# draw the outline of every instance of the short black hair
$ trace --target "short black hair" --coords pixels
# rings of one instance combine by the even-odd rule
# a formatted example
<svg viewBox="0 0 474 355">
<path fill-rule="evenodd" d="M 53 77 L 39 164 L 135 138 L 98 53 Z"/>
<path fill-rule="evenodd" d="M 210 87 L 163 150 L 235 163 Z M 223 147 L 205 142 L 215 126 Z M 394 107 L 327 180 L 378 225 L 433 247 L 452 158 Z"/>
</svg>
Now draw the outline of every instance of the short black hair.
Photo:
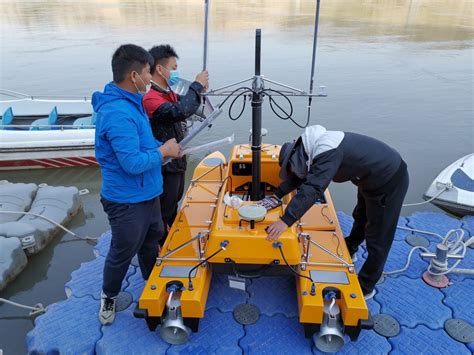
<svg viewBox="0 0 474 355">
<path fill-rule="evenodd" d="M 154 74 L 156 66 L 159 64 L 162 65 L 166 64 L 166 61 L 170 58 L 174 57 L 178 59 L 180 59 L 179 58 L 176 52 L 173 47 L 172 48 L 169 44 L 165 44 L 163 45 L 155 46 L 150 49 L 149 52 L 153 59 L 153 63 L 151 66 L 151 74 Z"/>
<path fill-rule="evenodd" d="M 135 71 L 140 72 L 147 63 L 150 64 L 150 68 L 153 63 L 153 59 L 149 53 L 143 48 L 139 46 L 132 44 L 126 44 L 120 46 L 114 53 L 112 57 L 112 62 L 113 82 L 119 83 L 123 81 L 128 73 L 135 70 Z"/>
</svg>

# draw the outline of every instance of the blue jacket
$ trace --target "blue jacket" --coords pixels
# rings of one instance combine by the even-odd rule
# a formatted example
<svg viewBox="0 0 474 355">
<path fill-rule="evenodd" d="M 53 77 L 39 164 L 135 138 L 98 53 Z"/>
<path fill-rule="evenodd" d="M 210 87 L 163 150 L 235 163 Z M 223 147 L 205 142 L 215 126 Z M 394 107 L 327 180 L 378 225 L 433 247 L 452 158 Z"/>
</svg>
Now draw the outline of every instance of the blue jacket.
<svg viewBox="0 0 474 355">
<path fill-rule="evenodd" d="M 93 110 L 97 113 L 95 139 L 95 155 L 100 166 L 103 180 L 101 193 L 102 197 L 110 201 L 120 203 L 136 203 L 146 201 L 159 196 L 162 192 L 162 156 L 158 149 L 161 144 L 153 136 L 149 121 L 142 105 L 143 95 L 129 92 L 118 87 L 114 82 L 105 85 L 104 92 L 95 92 L 92 97 Z"/>
</svg>

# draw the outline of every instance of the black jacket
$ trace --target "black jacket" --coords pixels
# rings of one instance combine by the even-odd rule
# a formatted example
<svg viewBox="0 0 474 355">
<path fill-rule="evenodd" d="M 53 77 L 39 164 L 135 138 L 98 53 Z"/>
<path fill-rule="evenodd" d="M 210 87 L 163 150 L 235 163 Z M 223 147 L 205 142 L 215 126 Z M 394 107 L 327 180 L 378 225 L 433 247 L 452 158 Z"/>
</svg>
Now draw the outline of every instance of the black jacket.
<svg viewBox="0 0 474 355">
<path fill-rule="evenodd" d="M 154 95 L 159 95 L 163 100 L 153 112 L 150 118 L 150 122 L 154 137 L 163 143 L 170 139 L 174 138 L 179 142 L 186 136 L 186 119 L 196 112 L 201 103 L 201 98 L 200 94 L 204 88 L 199 82 L 192 82 L 186 95 L 180 96 L 170 92 L 165 92 L 159 88 L 153 86 L 151 90 L 155 90 Z M 185 172 L 187 166 L 186 157 L 172 160 L 171 162 L 163 166 L 162 173 L 180 173 Z M 147 103 L 145 98 L 144 103 L 146 108 Z"/>
<path fill-rule="evenodd" d="M 293 175 L 292 179 L 285 181 L 280 185 L 275 194 L 280 198 L 297 188 L 298 192 L 287 207 L 282 220 L 289 226 L 302 217 L 323 194 L 331 181 L 340 182 L 351 181 L 362 190 L 371 191 L 376 191 L 386 185 L 397 172 L 402 164 L 402 160 L 398 152 L 384 143 L 373 138 L 353 133 L 345 132 L 344 137 L 337 147 L 322 152 L 313 159 L 305 179 L 300 179 Z M 303 144 L 300 149 L 304 149 Z"/>
</svg>

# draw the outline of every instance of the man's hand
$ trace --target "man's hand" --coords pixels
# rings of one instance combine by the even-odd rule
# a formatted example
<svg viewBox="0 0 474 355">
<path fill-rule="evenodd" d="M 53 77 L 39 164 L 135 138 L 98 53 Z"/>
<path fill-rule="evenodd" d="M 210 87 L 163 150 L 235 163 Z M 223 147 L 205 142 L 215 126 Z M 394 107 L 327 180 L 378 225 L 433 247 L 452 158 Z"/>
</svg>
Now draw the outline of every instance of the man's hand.
<svg viewBox="0 0 474 355">
<path fill-rule="evenodd" d="M 267 240 L 277 240 L 280 236 L 288 227 L 285 222 L 281 221 L 274 222 L 266 228 L 267 234 L 268 232 Z"/>
<path fill-rule="evenodd" d="M 175 138 L 174 138 L 165 142 L 159 149 L 161 153 L 163 158 L 168 157 L 177 158 L 181 156 L 181 147 L 177 142 Z"/>
<path fill-rule="evenodd" d="M 206 90 L 208 89 L 209 83 L 209 75 L 207 70 L 204 70 L 196 76 L 195 81 L 199 82 L 204 88 Z"/>
</svg>

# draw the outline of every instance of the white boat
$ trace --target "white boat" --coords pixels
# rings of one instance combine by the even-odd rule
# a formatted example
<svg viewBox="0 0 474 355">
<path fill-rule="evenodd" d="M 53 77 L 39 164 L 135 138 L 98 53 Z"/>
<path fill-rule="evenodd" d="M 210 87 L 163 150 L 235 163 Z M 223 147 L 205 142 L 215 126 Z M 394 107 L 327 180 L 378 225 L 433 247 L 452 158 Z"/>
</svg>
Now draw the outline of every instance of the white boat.
<svg viewBox="0 0 474 355">
<path fill-rule="evenodd" d="M 67 130 L 47 130 L 33 131 L 11 130 L 0 130 L 0 170 L 34 169 L 41 168 L 55 168 L 79 166 L 97 166 L 98 164 L 95 159 L 94 148 L 94 143 L 95 129 L 71 129 Z"/>
<path fill-rule="evenodd" d="M 94 143 L 95 119 L 89 97 L 77 98 L 37 96 L 31 96 L 6 90 L 0 90 L 0 111 L 2 115 L 0 122 L 0 170 L 34 169 L 39 168 L 54 168 L 97 165 L 94 154 Z"/>
<path fill-rule="evenodd" d="M 425 200 L 427 200 L 444 210 L 458 216 L 474 215 L 474 152 L 459 159 L 447 167 L 437 176 L 423 196 Z"/>
<path fill-rule="evenodd" d="M 12 108 L 15 120 L 21 122 L 26 119 L 34 119 L 38 117 L 47 117 L 55 106 L 60 119 L 69 116 L 73 118 L 83 116 L 92 116 L 91 97 L 62 96 L 30 95 L 9 90 L 4 89 L 0 89 L 0 114 L 5 112 L 8 108 Z"/>
</svg>

